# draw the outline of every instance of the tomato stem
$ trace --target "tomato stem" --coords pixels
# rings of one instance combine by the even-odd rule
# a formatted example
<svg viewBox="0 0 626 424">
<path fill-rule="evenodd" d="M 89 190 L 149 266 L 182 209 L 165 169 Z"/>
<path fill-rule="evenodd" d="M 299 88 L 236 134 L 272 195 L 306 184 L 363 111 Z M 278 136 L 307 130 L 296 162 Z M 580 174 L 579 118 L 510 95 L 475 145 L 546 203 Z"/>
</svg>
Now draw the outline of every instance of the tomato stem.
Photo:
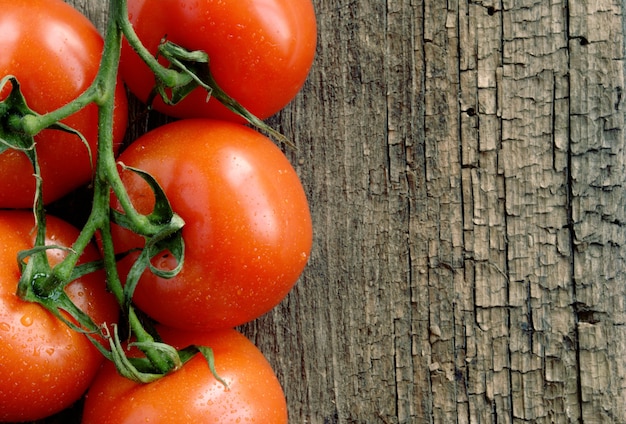
<svg viewBox="0 0 626 424">
<path fill-rule="evenodd" d="M 145 227 L 150 224 L 146 218 L 135 210 L 131 203 L 120 176 L 114 156 L 113 141 L 113 113 L 115 104 L 112 87 L 116 86 L 117 74 L 122 38 L 121 26 L 128 21 L 125 0 L 111 2 L 109 23 L 107 29 L 101 67 L 93 87 L 103 93 L 98 104 L 99 117 L 98 157 L 94 182 L 94 201 L 90 218 L 83 230 L 87 235 L 99 230 L 103 244 L 104 265 L 109 289 L 123 307 L 125 299 L 122 284 L 118 275 L 111 235 L 111 223 L 108 211 L 110 210 L 110 189 L 112 189 L 119 200 L 126 216 L 131 218 L 139 233 L 146 231 Z M 168 358 L 163 357 L 161 351 L 153 347 L 154 339 L 144 327 L 131 305 L 123 311 L 129 321 L 131 332 L 142 345 L 141 349 L 159 374 L 165 374 L 173 370 Z"/>
<path fill-rule="evenodd" d="M 18 287 L 18 294 L 22 299 L 39 303 L 69 324 L 79 330 L 97 331 L 99 337 L 109 341 L 110 351 L 106 351 L 98 338 L 90 334 L 89 338 L 107 357 L 115 362 L 118 369 L 126 369 L 129 377 L 145 382 L 166 374 L 175 369 L 182 361 L 173 347 L 166 348 L 147 330 L 130 302 L 130 295 L 125 289 L 117 270 L 116 256 L 111 233 L 111 190 L 120 201 L 125 225 L 136 233 L 159 240 L 179 231 L 184 223 L 166 205 L 164 215 L 142 215 L 135 210 L 125 189 L 116 162 L 113 135 L 115 101 L 114 97 L 123 35 L 122 26 L 132 38 L 133 32 L 129 25 L 125 0 L 111 0 L 109 7 L 109 18 L 99 70 L 93 82 L 86 91 L 71 102 L 51 112 L 41 115 L 29 111 L 18 92 L 12 99 L 21 113 L 6 120 L 8 130 L 19 134 L 19 148 L 26 153 L 31 162 L 38 181 L 34 209 L 37 231 L 35 248 L 21 254 L 22 258 L 30 257 L 28 261 L 22 260 L 22 274 Z M 98 148 L 93 187 L 93 200 L 91 210 L 86 222 L 63 261 L 52 269 L 47 259 L 45 212 L 43 202 L 39 165 L 32 137 L 44 129 L 59 127 L 59 121 L 75 113 L 93 102 L 98 108 Z M 118 302 L 137 346 L 146 356 L 150 364 L 149 372 L 133 369 L 133 363 L 126 358 L 126 351 L 120 346 L 116 331 L 113 337 L 107 328 L 99 329 L 88 316 L 75 307 L 64 293 L 65 287 L 74 278 L 79 259 L 96 234 L 100 237 L 103 256 L 102 265 L 105 271 L 107 286 Z M 60 308 L 70 314 L 78 325 L 71 324 L 60 314 Z M 13 84 L 20 87 L 16 79 Z"/>
</svg>

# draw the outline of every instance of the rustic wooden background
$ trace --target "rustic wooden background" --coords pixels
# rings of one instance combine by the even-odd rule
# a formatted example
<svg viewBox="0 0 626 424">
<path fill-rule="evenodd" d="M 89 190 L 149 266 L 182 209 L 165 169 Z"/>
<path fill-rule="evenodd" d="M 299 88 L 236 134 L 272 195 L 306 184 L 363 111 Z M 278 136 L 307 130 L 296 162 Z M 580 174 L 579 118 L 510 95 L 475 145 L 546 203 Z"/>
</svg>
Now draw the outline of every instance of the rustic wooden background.
<svg viewBox="0 0 626 424">
<path fill-rule="evenodd" d="M 626 423 L 626 175 L 624 149 L 624 2 L 615 0 L 314 0 L 319 22 L 318 55 L 306 86 L 296 100 L 270 122 L 298 144 L 298 150 L 287 152 L 302 179 L 311 204 L 316 237 L 309 266 L 295 289 L 275 311 L 243 328 L 273 364 L 286 392 L 292 423 Z M 103 28 L 107 4 L 105 0 L 68 0 Z M 146 120 L 135 124 L 134 131 L 145 127 Z"/>
</svg>

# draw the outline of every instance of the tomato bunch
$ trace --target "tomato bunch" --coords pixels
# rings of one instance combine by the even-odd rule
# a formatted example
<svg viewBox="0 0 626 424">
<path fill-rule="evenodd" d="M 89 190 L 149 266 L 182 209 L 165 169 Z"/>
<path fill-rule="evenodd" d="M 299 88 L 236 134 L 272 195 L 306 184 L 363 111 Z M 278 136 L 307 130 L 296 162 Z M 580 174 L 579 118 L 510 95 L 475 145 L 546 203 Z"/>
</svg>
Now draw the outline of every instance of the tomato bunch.
<svg viewBox="0 0 626 424">
<path fill-rule="evenodd" d="M 0 159 L 0 422 L 21 422 L 45 419 L 83 399 L 82 423 L 187 422 L 287 422 L 286 401 L 278 379 L 260 351 L 234 328 L 269 312 L 285 297 L 302 274 L 312 247 L 312 225 L 307 198 L 297 174 L 280 147 L 254 126 L 273 132 L 261 121 L 284 108 L 301 89 L 312 65 L 316 44 L 315 14 L 310 0 L 110 0 L 110 21 L 104 39 L 82 14 L 61 0 L 0 0 L 3 12 L 0 16 Z M 171 116 L 170 122 L 130 140 L 124 138 L 129 121 L 127 90 L 155 111 Z M 77 220 L 67 198 L 90 204 L 90 214 Z M 62 213 L 63 219 L 46 212 L 48 208 Z"/>
</svg>

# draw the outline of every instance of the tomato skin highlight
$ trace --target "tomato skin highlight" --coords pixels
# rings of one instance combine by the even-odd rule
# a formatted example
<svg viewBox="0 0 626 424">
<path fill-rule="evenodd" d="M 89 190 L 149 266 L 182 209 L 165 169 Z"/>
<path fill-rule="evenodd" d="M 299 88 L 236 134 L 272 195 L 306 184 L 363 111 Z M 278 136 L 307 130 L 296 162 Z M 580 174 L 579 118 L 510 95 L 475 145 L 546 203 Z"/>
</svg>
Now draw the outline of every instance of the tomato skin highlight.
<svg viewBox="0 0 626 424">
<path fill-rule="evenodd" d="M 305 81 L 314 59 L 317 37 L 316 16 L 311 0 L 129 0 L 128 5 L 130 21 L 139 37 L 151 53 L 156 54 L 158 44 L 165 38 L 189 50 L 203 50 L 209 55 L 211 72 L 219 86 L 228 94 L 261 119 L 271 116 L 291 101 L 300 90 Z M 172 116 L 184 118 L 215 118 L 244 122 L 216 100 L 207 100 L 207 92 L 202 89 L 197 89 L 176 106 L 166 106 L 159 97 L 153 105 L 156 110 Z M 123 47 L 120 72 L 129 89 L 145 103 L 154 85 L 154 76 L 126 42 Z"/>
<path fill-rule="evenodd" d="M 134 302 L 145 312 L 162 324 L 185 329 L 205 329 L 230 328 L 254 319 L 270 310 L 284 298 L 296 282 L 306 265 L 312 244 L 312 226 L 307 199 L 297 174 L 285 156 L 272 141 L 256 131 L 232 122 L 199 119 L 178 121 L 158 128 L 137 139 L 119 157 L 119 162 L 148 172 L 156 179 L 164 190 L 174 210 L 185 222 L 182 233 L 185 244 L 185 262 L 180 274 L 171 279 L 162 279 L 147 271 L 143 274 L 135 291 Z M 144 181 L 128 169 L 120 174 L 134 205 L 141 213 L 150 213 L 154 204 L 154 197 Z M 115 225 L 111 231 L 116 249 L 121 252 L 143 245 L 138 236 Z M 155 266 L 162 268 L 172 268 L 171 258 L 165 254 L 155 259 Z M 130 255 L 119 263 L 123 275 L 136 255 Z"/>
<path fill-rule="evenodd" d="M 19 251 L 31 248 L 34 242 L 34 222 L 30 211 L 0 211 L 0 422 L 30 421 L 44 418 L 69 407 L 83 395 L 99 368 L 104 358 L 85 336 L 71 329 L 38 304 L 22 301 L 16 294 L 17 285 L 20 275 L 16 258 Z M 99 272 L 82 277 L 69 284 L 66 290 L 71 299 L 97 323 L 111 323 L 117 320 L 118 308 L 114 298 L 106 291 L 103 272 Z M 78 234 L 76 229 L 62 220 L 48 215 L 47 220 L 48 238 L 46 244 L 70 246 Z M 99 259 L 97 248 L 90 245 L 81 258 L 81 262 Z M 57 249 L 49 251 L 49 259 L 52 265 L 61 260 L 65 253 Z"/>
<path fill-rule="evenodd" d="M 10 74 L 16 76 L 25 99 L 31 109 L 41 114 L 55 110 L 73 100 L 86 90 L 98 72 L 104 40 L 93 24 L 77 10 L 61 0 L 0 0 L 0 78 Z M 86 108 L 61 121 L 84 135 L 91 149 L 93 161 L 91 165 L 87 148 L 77 136 L 56 130 L 44 130 L 35 137 L 43 181 L 44 203 L 50 203 L 80 186 L 89 182 L 93 173 L 97 151 L 98 109 L 95 104 L 89 104 Z M 0 208 L 24 208 L 32 206 L 35 192 L 35 180 L 32 166 L 24 154 L 16 151 L 6 151 L 0 155 Z M 116 88 L 113 139 L 117 150 L 123 138 L 127 124 L 127 100 L 125 90 L 120 78 Z M 9 91 L 9 85 L 0 94 L 0 99 L 4 99 Z"/>
<path fill-rule="evenodd" d="M 94 381 L 86 397 L 82 424 L 132 424 L 140 422 L 171 424 L 210 423 L 230 424 L 252 422 L 260 423 L 287 424 L 287 408 L 283 391 L 270 365 L 260 351 L 242 334 L 232 329 L 221 330 L 214 332 L 189 332 L 159 326 L 158 330 L 165 342 L 177 348 L 183 348 L 192 344 L 210 347 L 213 351 L 216 371 L 229 385 L 228 390 L 212 375 L 203 356 L 197 355 L 177 371 L 149 384 L 139 384 L 119 376 L 111 363 L 106 363 Z"/>
</svg>

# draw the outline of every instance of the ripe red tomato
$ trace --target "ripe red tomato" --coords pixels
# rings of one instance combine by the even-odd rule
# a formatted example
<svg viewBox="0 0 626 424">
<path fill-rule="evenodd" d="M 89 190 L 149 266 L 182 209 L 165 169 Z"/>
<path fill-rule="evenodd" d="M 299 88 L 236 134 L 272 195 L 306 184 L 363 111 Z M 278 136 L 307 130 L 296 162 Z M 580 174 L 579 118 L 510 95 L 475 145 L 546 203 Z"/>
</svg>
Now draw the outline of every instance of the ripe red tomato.
<svg viewBox="0 0 626 424">
<path fill-rule="evenodd" d="M 203 50 L 209 55 L 212 74 L 221 88 L 259 118 L 263 119 L 277 112 L 293 99 L 304 83 L 313 62 L 317 37 L 315 12 L 310 0 L 129 0 L 128 5 L 130 19 L 139 37 L 150 52 L 156 53 L 158 44 L 165 38 L 189 50 Z M 153 106 L 157 110 L 176 117 L 203 117 L 239 120 L 216 100 L 207 101 L 207 92 L 197 88 L 191 95 L 176 106 L 166 106 L 160 99 L 156 99 Z M 145 65 L 129 46 L 125 45 L 122 51 L 121 73 L 130 90 L 145 102 L 154 85 L 154 77 Z"/>
<path fill-rule="evenodd" d="M 33 231 L 34 221 L 31 213 L 22 211 L 1 211 L 0 217 L 0 422 L 28 421 L 40 419 L 67 408 L 81 397 L 98 370 L 104 358 L 85 336 L 71 329 L 38 304 L 23 301 L 15 294 L 20 274 L 16 259 L 19 251 L 32 248 L 35 235 Z M 93 273 L 83 277 L 69 284 L 66 291 L 73 301 L 97 323 L 113 322 L 117 319 L 118 307 L 113 297 L 105 289 L 103 273 Z M 62 220 L 49 216 L 47 220 L 48 237 L 47 244 L 70 246 L 78 234 L 77 230 Z M 64 256 L 64 250 L 49 250 L 49 259 L 52 264 L 58 263 Z M 80 260 L 90 261 L 98 258 L 97 248 L 91 246 Z"/>
<path fill-rule="evenodd" d="M 139 282 L 133 299 L 141 309 L 163 324 L 181 328 L 211 329 L 232 327 L 254 319 L 271 309 L 283 299 L 298 279 L 308 259 L 312 241 L 312 225 L 306 197 L 297 174 L 283 153 L 265 136 L 245 126 L 230 122 L 198 119 L 178 121 L 158 128 L 138 139 L 118 157 L 121 163 L 149 172 L 163 188 L 174 210 L 186 221 L 182 233 L 185 243 L 185 260 L 182 272 L 172 279 L 162 279 L 146 271 Z M 144 181 L 130 170 L 122 171 L 122 179 L 135 206 L 141 213 L 150 213 L 154 204 L 154 196 Z M 115 227 L 112 236 L 119 252 L 141 246 L 142 241 L 130 231 Z M 173 258 L 165 252 L 153 261 L 158 268 L 173 269 Z M 120 263 L 122 272 L 136 255 L 130 255 Z"/>
<path fill-rule="evenodd" d="M 106 363 L 87 392 L 82 424 L 128 424 L 142 422 L 175 424 L 202 423 L 232 424 L 249 422 L 279 424 L 287 423 L 287 409 L 283 391 L 270 365 L 262 354 L 246 337 L 232 329 L 223 330 L 212 333 L 188 332 L 160 327 L 159 331 L 165 342 L 181 349 L 191 344 L 207 346 L 213 349 L 217 374 L 227 382 L 228 389 L 215 379 L 203 357 L 198 355 L 185 364 L 181 369 L 150 384 L 140 384 L 121 377 L 110 362 Z"/>
<path fill-rule="evenodd" d="M 30 108 L 41 114 L 57 109 L 80 95 L 93 81 L 99 67 L 103 45 L 102 37 L 90 21 L 74 8 L 60 0 L 0 0 L 0 78 L 10 74 L 17 77 L 24 96 Z M 44 202 L 48 203 L 57 199 L 89 181 L 92 175 L 92 169 L 87 148 L 77 136 L 54 130 L 45 130 L 35 137 L 43 179 Z M 0 208 L 19 208 L 32 206 L 35 186 L 32 166 L 24 154 L 16 151 L 6 151 L 0 155 Z M 95 161 L 96 152 L 98 119 L 96 105 L 91 105 L 62 121 L 82 133 L 88 141 Z M 115 93 L 116 105 L 114 120 L 114 142 L 121 143 L 127 124 L 127 100 L 123 85 L 119 83 Z M 0 98 L 5 98 L 10 90 L 8 86 L 0 94 Z"/>
</svg>

